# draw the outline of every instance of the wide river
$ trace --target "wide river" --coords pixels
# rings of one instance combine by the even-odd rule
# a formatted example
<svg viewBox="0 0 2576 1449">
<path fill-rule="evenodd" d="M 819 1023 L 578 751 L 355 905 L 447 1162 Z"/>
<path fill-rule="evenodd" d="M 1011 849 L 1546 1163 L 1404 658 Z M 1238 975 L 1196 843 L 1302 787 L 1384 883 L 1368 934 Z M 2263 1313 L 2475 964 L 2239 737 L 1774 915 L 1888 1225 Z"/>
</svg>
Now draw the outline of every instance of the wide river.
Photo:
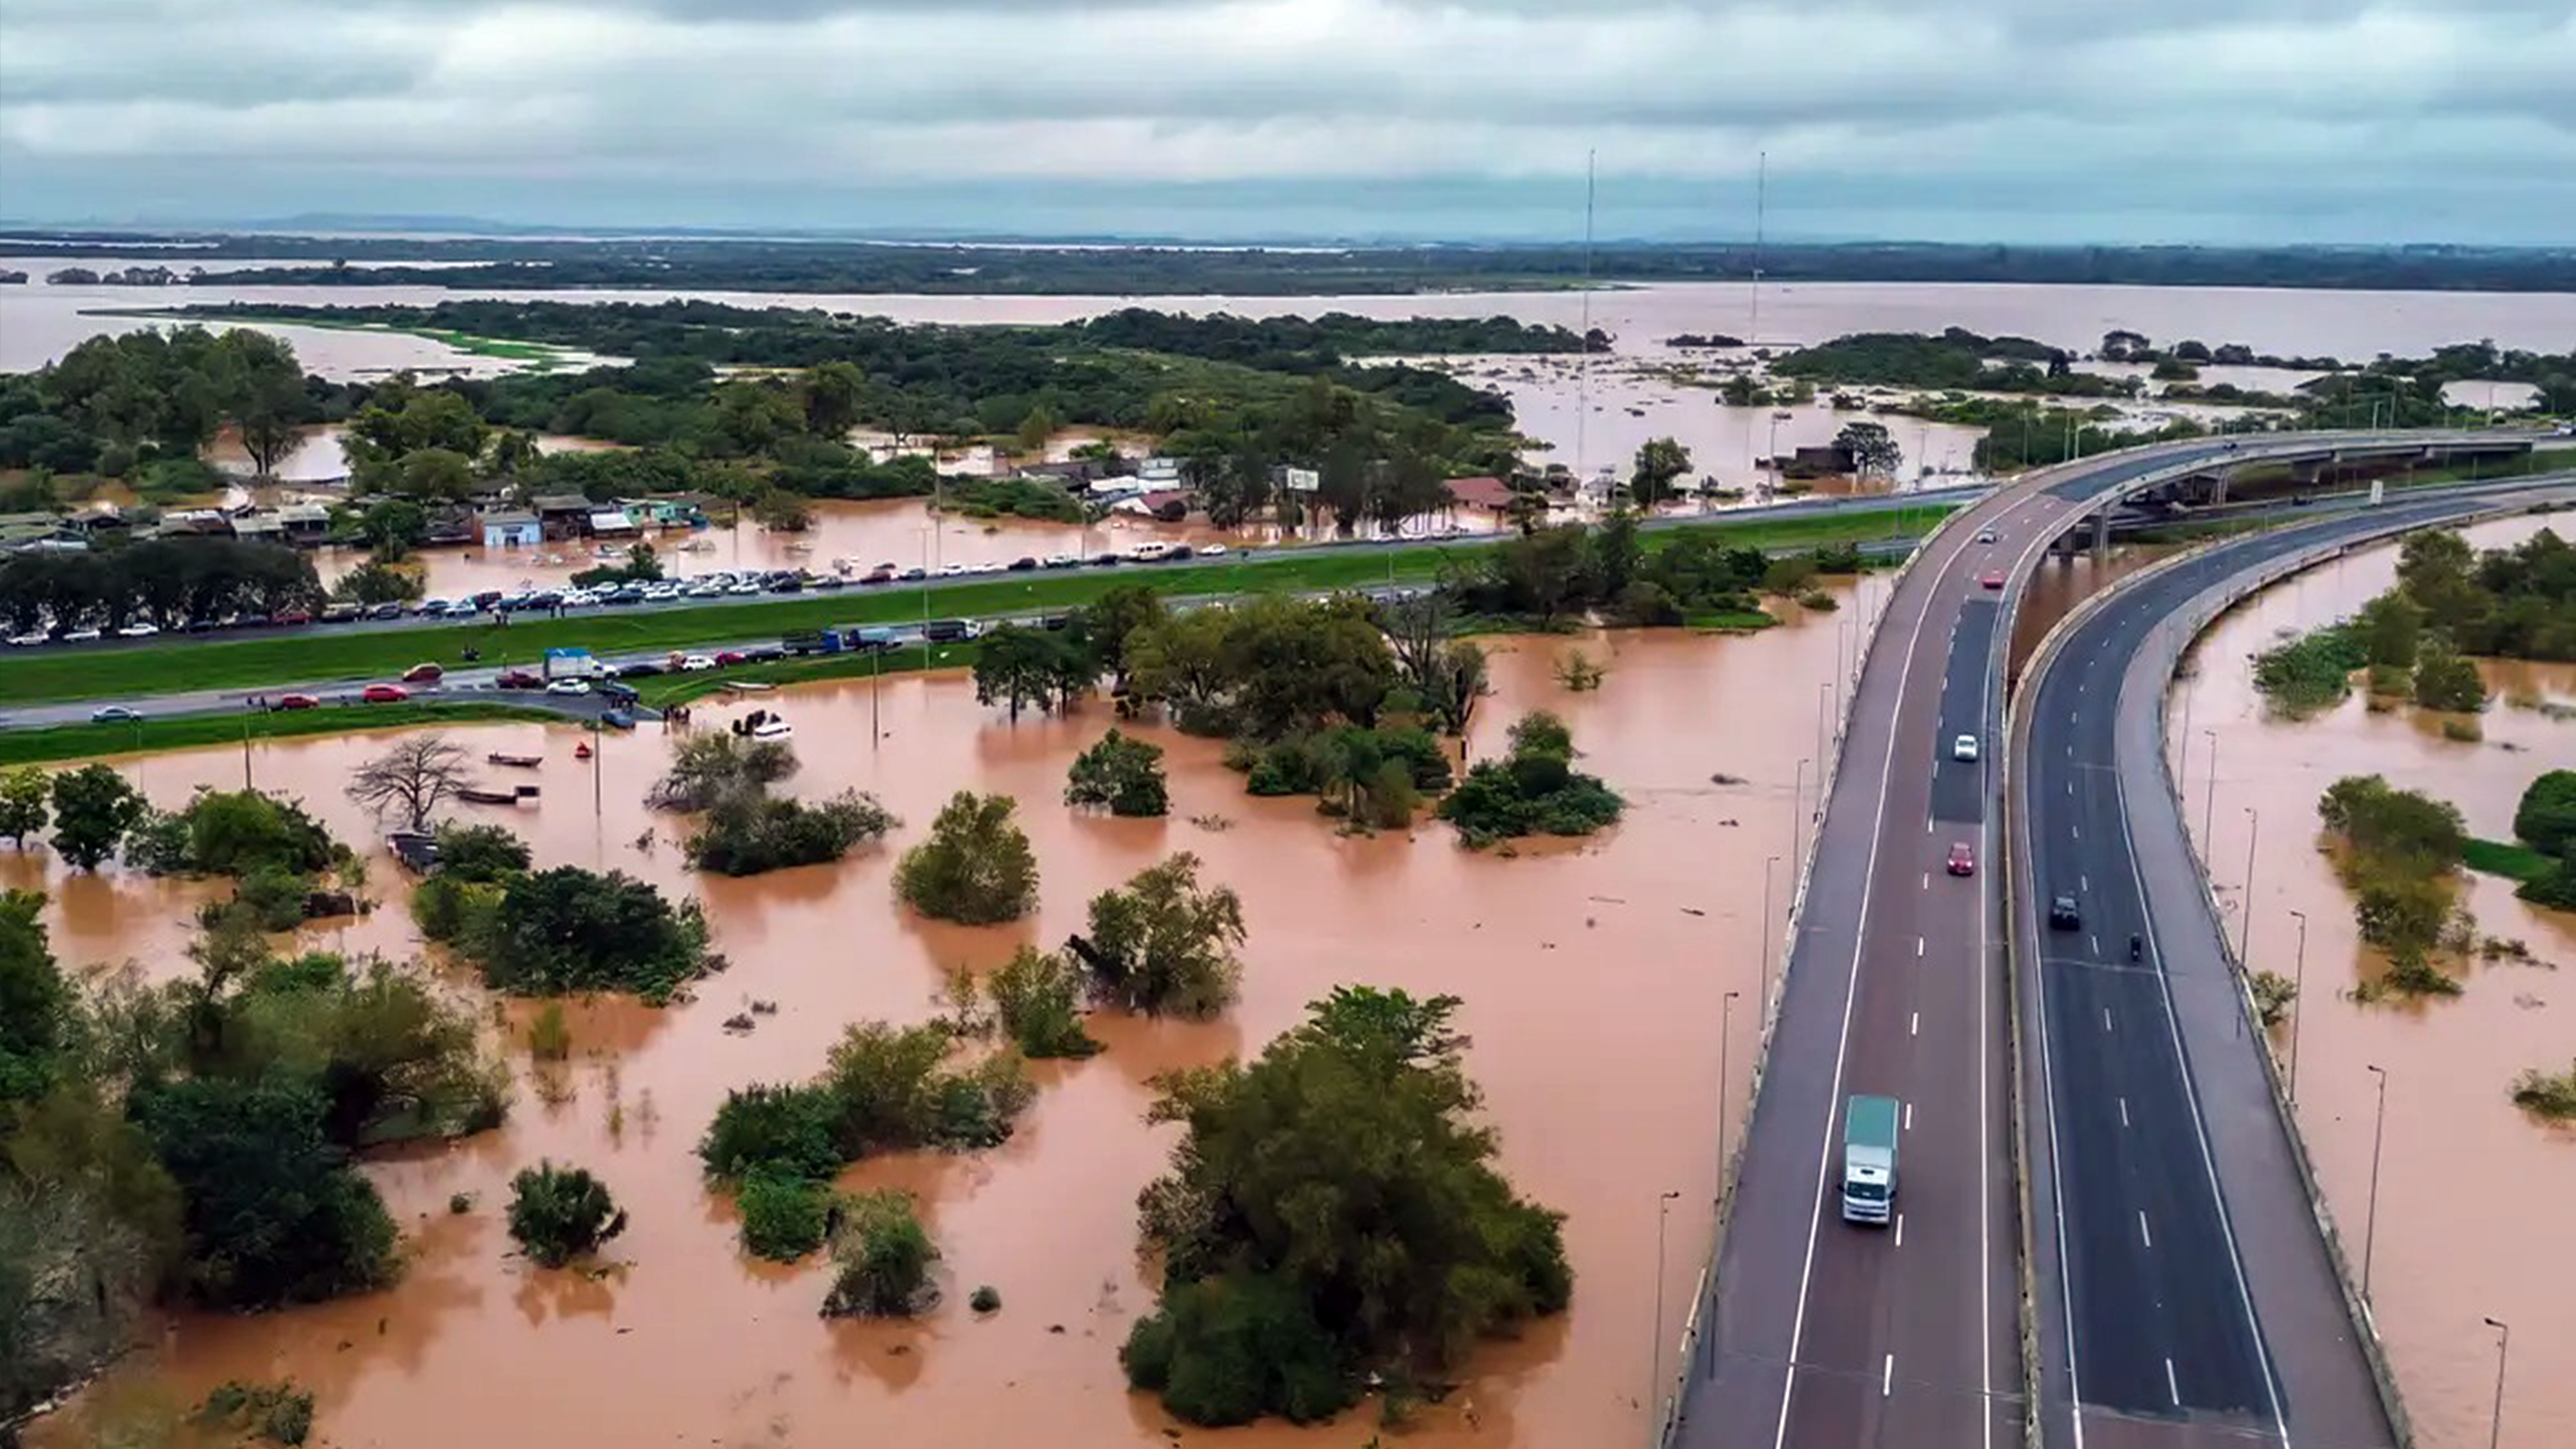
<svg viewBox="0 0 2576 1449">
<path fill-rule="evenodd" d="M 2297 723 L 2273 717 L 2252 687 L 2250 657 L 2282 634 L 2343 618 L 2393 582 L 2396 550 L 2384 547 L 2297 576 L 2239 606 L 2203 637 L 2169 706 L 2170 739 L 2190 743 L 2182 794 L 2233 931 L 2241 919 L 2249 859 L 2255 881 L 2250 966 L 2290 976 L 2300 972 L 2299 910 L 2307 916 L 2296 1077 L 2298 1118 L 2345 1246 L 2358 1262 L 2369 1234 L 2379 1066 L 2388 1074 L 2371 1284 L 2377 1317 L 2422 1444 L 2450 1449 L 2486 1444 L 2497 1369 L 2492 1317 L 2512 1325 L 2511 1362 L 2501 1443 L 2509 1449 L 2564 1449 L 2576 1441 L 2576 1210 L 2576 1130 L 2545 1125 L 2513 1106 L 2509 1087 L 2526 1067 L 2563 1071 L 2576 1056 L 2576 914 L 2527 907 L 2500 878 L 2468 874 L 2463 898 L 2485 935 L 2522 940 L 2547 967 L 2493 963 L 2469 971 L 2462 996 L 2413 1004 L 2357 1004 L 2351 990 L 2386 969 L 2383 957 L 2358 943 L 2351 899 L 2320 846 L 2317 799 L 2338 777 L 2374 773 L 2459 806 L 2473 835 L 2507 840 L 2518 796 L 2539 771 L 2576 764 L 2576 714 L 2551 718 L 2539 705 L 2576 708 L 2576 666 L 2482 662 L 2492 696 L 2479 744 L 2451 741 L 2420 711 L 2369 712 L 2363 698 Z M 2466 536 L 2484 548 L 2518 542 L 2541 524 L 2520 519 L 2475 526 Z M 2564 536 L 2572 515 L 2550 520 Z"/>
<path fill-rule="evenodd" d="M 1366 838 L 1339 836 L 1308 800 L 1249 799 L 1212 742 L 1146 730 L 1171 751 L 1172 818 L 1138 823 L 1077 816 L 1058 801 L 1068 760 L 1109 724 L 1106 708 L 1011 726 L 956 675 L 814 685 L 763 698 L 795 719 L 799 793 L 874 790 L 908 823 L 886 846 L 838 864 L 737 881 L 691 876 L 678 858 L 679 825 L 639 804 L 669 751 L 658 730 L 609 740 L 594 777 L 568 728 L 513 724 L 457 731 L 470 749 L 544 752 L 542 804 L 476 813 L 525 832 L 541 862 L 621 868 L 702 900 L 730 967 L 693 1003 L 660 1012 L 604 1000 L 571 1011 L 577 1049 L 569 1068 L 539 1068 L 524 1047 L 525 1006 L 508 1008 L 518 1096 L 506 1127 L 455 1146 L 370 1166 L 409 1237 L 412 1265 L 398 1288 L 361 1299 L 253 1317 L 178 1315 L 93 1403 L 140 1391 L 193 1396 L 225 1378 L 292 1375 L 319 1395 L 321 1437 L 340 1445 L 816 1443 L 851 1436 L 905 1446 L 1163 1445 L 1168 1419 L 1124 1388 L 1115 1352 L 1151 1297 L 1137 1265 L 1135 1194 L 1164 1164 L 1174 1133 L 1143 1123 L 1152 1073 L 1257 1050 L 1335 983 L 1360 982 L 1458 994 L 1506 1172 L 1538 1200 L 1564 1211 L 1578 1289 L 1568 1315 L 1476 1355 L 1471 1378 L 1407 1443 L 1455 1445 L 1620 1444 L 1643 1432 L 1661 1195 L 1675 1191 L 1659 1274 L 1673 1332 L 1707 1242 L 1725 994 L 1732 992 L 1734 1119 L 1753 1054 L 1766 892 L 1775 933 L 1788 907 L 1794 783 L 1812 785 L 1819 703 L 1861 608 L 1886 586 L 1870 579 L 1844 609 L 1743 638 L 1665 632 L 1494 640 L 1496 695 L 1479 711 L 1470 747 L 1485 756 L 1520 712 L 1542 704 L 1566 715 L 1588 763 L 1631 801 L 1626 821 L 1597 840 L 1478 855 L 1441 826 Z M 912 1189 L 941 1248 L 945 1302 L 917 1324 L 864 1326 L 817 1318 L 827 1270 L 746 1261 L 727 1204 L 702 1183 L 692 1147 L 728 1087 L 812 1075 L 850 1021 L 932 1017 L 942 968 L 997 966 L 1023 941 L 1052 946 L 1080 925 L 1088 897 L 1177 849 L 1243 895 L 1250 932 L 1244 1000 L 1217 1024 L 1103 1022 L 1104 1056 L 1036 1069 L 1044 1088 L 1014 1139 L 994 1153 L 874 1159 L 846 1181 Z M 1018 926 L 966 930 L 916 920 L 891 898 L 890 866 L 953 789 L 1014 795 L 1044 870 L 1042 909 Z M 74 877 L 36 851 L 0 855 L 0 884 L 45 888 L 57 952 L 69 963 L 134 960 L 157 977 L 181 971 L 192 907 L 215 887 L 123 873 Z M 634 1215 L 608 1276 L 536 1271 L 511 1253 L 499 1219 L 510 1174 L 544 1156 L 593 1167 Z M 247 764 L 260 785 L 299 796 L 347 839 L 370 837 L 339 785 L 383 741 L 362 737 L 257 746 Z M 118 762 L 164 805 L 201 783 L 238 785 L 243 753 L 219 748 Z M 377 850 L 370 878 L 391 901 L 345 930 L 347 948 L 419 952 L 395 865 Z M 1375 1425 L 1366 1412 L 1331 1428 L 1262 1427 L 1231 1443 L 1350 1449 Z M 1553 666 L 1578 646 L 1610 666 L 1598 693 L 1565 692 Z M 780 1003 L 747 1038 L 720 1026 L 754 997 Z M 963 1302 L 977 1283 L 997 1286 L 1005 1308 L 979 1321 Z M 455 1192 L 475 1194 L 474 1212 L 447 1214 Z M 708 703 L 700 729 L 735 711 Z"/>
</svg>

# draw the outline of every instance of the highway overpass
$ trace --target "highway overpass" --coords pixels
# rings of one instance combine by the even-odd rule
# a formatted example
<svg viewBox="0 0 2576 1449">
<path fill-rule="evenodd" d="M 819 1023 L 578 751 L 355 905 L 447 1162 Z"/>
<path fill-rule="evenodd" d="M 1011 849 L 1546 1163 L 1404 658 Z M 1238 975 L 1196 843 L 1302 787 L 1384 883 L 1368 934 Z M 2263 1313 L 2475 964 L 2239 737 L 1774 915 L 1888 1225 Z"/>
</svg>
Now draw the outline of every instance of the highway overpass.
<svg viewBox="0 0 2576 1449">
<path fill-rule="evenodd" d="M 1735 1161 L 1715 1252 L 1673 1358 L 1672 1391 L 1652 1407 L 1656 1440 L 1688 1446 L 1980 1446 L 2013 1442 L 2033 1412 L 2026 1390 L 2010 1104 L 2012 1039 L 2000 899 L 1993 874 L 2001 786 L 1991 746 L 1972 762 L 1950 757 L 1956 735 L 1999 740 L 2011 611 L 2040 555 L 2056 540 L 2136 495 L 2215 472 L 2381 449 L 2418 454 L 2528 447 L 2529 433 L 2275 434 L 2159 445 L 2032 473 L 1953 516 L 1912 558 L 1883 609 L 1845 718 L 1812 856 L 1801 873 L 1780 986 L 1769 1007 L 1757 1095 Z M 1897 1213 L 1886 1230 L 1844 1225 L 1837 1210 L 1841 1108 L 1852 1093 L 1889 1094 L 1904 1103 Z M 1983 865 L 1970 877 L 1946 874 L 1945 856 L 1963 842 Z"/>
</svg>

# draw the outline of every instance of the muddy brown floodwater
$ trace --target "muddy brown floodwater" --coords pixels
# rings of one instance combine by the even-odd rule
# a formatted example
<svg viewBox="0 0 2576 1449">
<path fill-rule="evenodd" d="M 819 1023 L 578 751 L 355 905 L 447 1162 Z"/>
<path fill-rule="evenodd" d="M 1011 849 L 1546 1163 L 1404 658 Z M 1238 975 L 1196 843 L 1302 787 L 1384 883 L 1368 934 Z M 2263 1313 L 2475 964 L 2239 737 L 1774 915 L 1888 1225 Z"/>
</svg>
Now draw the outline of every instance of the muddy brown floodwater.
<svg viewBox="0 0 2576 1449">
<path fill-rule="evenodd" d="M 2319 849 L 2316 800 L 2337 777 L 2371 773 L 2459 805 L 2473 835 L 2507 840 L 2518 795 L 2540 770 L 2576 764 L 2576 718 L 2549 719 L 2532 704 L 2576 705 L 2576 666 L 2480 662 L 2492 694 L 2480 744 L 2444 739 L 2435 717 L 2409 709 L 2373 715 L 2359 698 L 2300 723 L 2270 718 L 2252 685 L 2250 657 L 2284 630 L 2312 627 L 2349 614 L 2393 581 L 2396 551 L 2387 547 L 2300 575 L 2246 602 L 2203 638 L 2169 709 L 2169 736 L 2179 745 L 2190 717 L 2184 813 L 2209 858 L 2230 929 L 2242 918 L 2249 849 L 2254 853 L 2252 969 L 2299 973 L 2299 910 L 2308 918 L 2297 1069 L 2298 1119 L 2340 1232 L 2357 1263 L 2368 1236 L 2378 1066 L 2388 1074 L 2370 1287 L 2376 1316 L 2421 1443 L 2439 1449 L 2486 1445 L 2497 1370 L 2497 1338 L 2487 1317 L 2512 1329 L 2501 1444 L 2512 1449 L 2561 1449 L 2576 1442 L 2576 1193 L 2576 1132 L 2545 1125 L 2512 1105 L 2509 1085 L 2525 1067 L 2564 1070 L 2576 1051 L 2576 914 L 2537 910 L 2514 899 L 2510 881 L 2471 874 L 2464 898 L 2484 934 L 2521 940 L 2554 970 L 2503 963 L 2472 968 L 2460 997 L 2413 1004 L 2358 1005 L 2349 993 L 2386 964 L 2357 941 L 2350 898 Z M 2541 522 L 2516 518 L 2469 529 L 2479 547 L 2501 547 L 2531 535 Z M 2206 827 L 2211 743 L 2201 731 L 2215 732 L 2215 832 Z M 2549 520 L 2565 534 L 2570 514 Z"/>
<path fill-rule="evenodd" d="M 1404 1441 L 1427 1447 L 1608 1444 L 1642 1433 L 1657 1287 L 1657 1202 L 1678 1191 L 1660 1271 L 1672 1334 L 1708 1236 L 1722 995 L 1756 992 L 1766 857 L 1782 857 L 1773 920 L 1786 910 L 1793 774 L 1813 748 L 1817 690 L 1843 651 L 1849 608 L 1739 639 L 1666 632 L 1494 640 L 1496 694 L 1477 715 L 1472 750 L 1495 752 L 1511 719 L 1542 703 L 1567 717 L 1589 763 L 1632 802 L 1625 822 L 1595 842 L 1543 845 L 1514 858 L 1463 851 L 1447 828 L 1341 838 L 1304 801 L 1249 799 L 1213 743 L 1148 729 L 1170 752 L 1173 817 L 1159 823 L 1079 817 L 1059 803 L 1066 764 L 1111 722 L 1106 708 L 1010 726 L 957 675 L 817 684 L 762 698 L 797 724 L 798 793 L 874 790 L 908 822 L 886 845 L 838 864 L 731 882 L 685 872 L 672 825 L 638 803 L 668 754 L 659 732 L 609 739 L 593 778 L 568 727 L 505 724 L 456 731 L 472 750 L 542 751 L 543 802 L 471 817 L 506 820 L 532 839 L 539 862 L 622 868 L 702 899 L 730 967 L 694 1003 L 659 1012 L 607 1001 L 573 1009 L 574 1061 L 540 1074 L 517 1034 L 509 1052 L 520 1086 L 507 1126 L 453 1147 L 369 1164 L 408 1237 L 412 1265 L 399 1287 L 373 1296 L 255 1317 L 175 1316 L 105 1389 L 193 1397 L 224 1378 L 293 1376 L 318 1394 L 320 1439 L 345 1446 L 890 1443 L 911 1446 L 1161 1446 L 1170 1421 L 1124 1387 L 1116 1350 L 1151 1298 L 1135 1257 L 1135 1193 L 1163 1167 L 1174 1132 L 1143 1124 L 1152 1073 L 1257 1050 L 1335 983 L 1457 993 L 1506 1172 L 1535 1199 L 1564 1211 L 1578 1288 L 1569 1314 L 1476 1355 L 1467 1383 Z M 871 1159 L 846 1181 L 915 1190 L 941 1249 L 942 1305 L 910 1325 L 824 1322 L 824 1267 L 754 1265 L 737 1249 L 730 1207 L 703 1187 L 691 1148 L 728 1087 L 818 1073 L 830 1043 L 853 1020 L 930 1018 L 942 966 L 997 966 L 1020 942 L 1060 942 L 1093 894 L 1182 848 L 1243 895 L 1250 936 L 1243 1001 L 1213 1025 L 1106 1021 L 1102 1057 L 1035 1068 L 1043 1091 L 1012 1141 L 990 1154 Z M 1044 871 L 1042 908 L 1031 922 L 982 931 L 924 924 L 897 910 L 890 864 L 961 786 L 1015 795 Z M 192 906 L 213 888 L 110 872 L 74 878 L 35 854 L 0 857 L 0 884 L 44 886 L 57 950 L 68 963 L 135 959 L 157 975 L 178 971 Z M 511 1255 L 501 1219 L 510 1173 L 544 1156 L 598 1170 L 634 1216 L 606 1277 L 536 1270 Z M 302 797 L 348 839 L 368 838 L 339 784 L 382 741 L 364 737 L 260 745 L 251 760 L 261 785 Z M 238 783 L 242 756 L 216 749 L 121 761 L 165 805 L 197 783 Z M 1331 1427 L 1262 1426 L 1226 1438 L 1249 1449 L 1357 1445 L 1377 1427 L 1368 1408 Z M 313 938 L 400 954 L 420 945 L 397 903 Z M 1564 692 L 1553 665 L 1578 644 L 1610 666 L 1598 693 Z M 1737 1010 L 1731 1066 L 1739 1119 L 1757 1022 Z M 719 1026 L 752 997 L 780 1003 L 747 1038 Z M 964 1299 L 988 1282 L 1005 1307 L 979 1322 Z M 370 862 L 377 891 L 399 895 L 399 873 L 379 850 Z M 77 1425 L 58 1419 L 36 1442 L 75 1443 Z M 700 728 L 741 708 L 708 703 Z"/>
</svg>

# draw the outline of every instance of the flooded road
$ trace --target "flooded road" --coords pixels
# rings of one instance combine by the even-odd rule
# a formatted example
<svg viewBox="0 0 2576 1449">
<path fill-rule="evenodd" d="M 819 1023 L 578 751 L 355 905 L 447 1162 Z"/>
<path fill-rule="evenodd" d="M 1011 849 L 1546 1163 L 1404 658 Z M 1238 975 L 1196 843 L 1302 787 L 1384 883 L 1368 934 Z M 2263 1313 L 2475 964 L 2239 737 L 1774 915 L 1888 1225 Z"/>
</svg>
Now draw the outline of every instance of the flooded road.
<svg viewBox="0 0 2576 1449">
<path fill-rule="evenodd" d="M 2542 911 L 2514 900 L 2511 881 L 2470 873 L 2463 898 L 2485 935 L 2520 940 L 2556 970 L 2500 962 L 2471 968 L 2459 998 L 2361 1006 L 2348 994 L 2385 964 L 2356 940 L 2351 899 L 2318 849 L 2317 798 L 2338 777 L 2369 772 L 2458 805 L 2473 835 L 2507 840 L 2518 795 L 2539 771 L 2576 762 L 2576 718 L 2549 719 L 2531 704 L 2576 705 L 2576 666 L 2481 662 L 2494 700 L 2483 719 L 2483 743 L 2454 742 L 2412 708 L 2373 715 L 2360 697 L 2302 723 L 2270 720 L 2251 682 L 2250 657 L 2284 630 L 2309 628 L 2349 614 L 2393 581 L 2396 551 L 2387 547 L 2301 575 L 2251 600 L 2205 636 L 2169 709 L 2170 738 L 2188 742 L 2184 812 L 2212 866 L 2231 930 L 2244 907 L 2249 846 L 2255 879 L 2250 968 L 2294 975 L 2300 970 L 2299 911 L 2306 912 L 2304 1024 L 2296 1033 L 2299 1122 L 2346 1247 L 2358 1262 L 2368 1234 L 2378 1066 L 2386 1070 L 2386 1116 L 2371 1272 L 2374 1309 L 2421 1444 L 2447 1449 L 2486 1445 L 2497 1363 L 2492 1317 L 2512 1325 L 2511 1361 L 2501 1442 L 2510 1449 L 2562 1449 L 2576 1436 L 2576 1254 L 2567 1226 L 2576 1193 L 2576 1131 L 2545 1126 L 2512 1105 L 2509 1085 L 2527 1067 L 2563 1070 L 2576 1051 L 2576 914 Z M 2467 535 L 2482 548 L 2512 544 L 2538 529 L 2538 519 L 2480 524 Z M 2212 741 L 2215 736 L 2215 831 L 2206 822 Z"/>
<path fill-rule="evenodd" d="M 509 821 L 533 840 L 538 861 L 622 868 L 702 899 L 730 968 L 692 1004 L 662 1012 L 599 1004 L 572 1010 L 573 1061 L 538 1072 L 515 1037 L 519 1092 L 507 1126 L 446 1151 L 372 1164 L 413 1254 L 401 1286 L 367 1298 L 253 1318 L 182 1315 L 114 1380 L 194 1396 L 227 1377 L 292 1375 L 319 1396 L 319 1438 L 341 1446 L 803 1444 L 842 1440 L 961 1448 L 1036 1442 L 1087 1449 L 1168 1444 L 1159 1408 L 1125 1392 L 1115 1351 L 1150 1297 L 1135 1260 L 1135 1192 L 1162 1169 L 1174 1133 L 1142 1123 L 1152 1073 L 1256 1050 L 1338 982 L 1457 993 L 1506 1172 L 1523 1192 L 1563 1212 L 1578 1288 L 1569 1314 L 1475 1356 L 1470 1381 L 1403 1442 L 1436 1447 L 1621 1444 L 1643 1431 L 1661 1194 L 1677 1191 L 1660 1271 L 1671 1334 L 1706 1244 L 1722 995 L 1757 990 L 1766 856 L 1783 858 L 1771 910 L 1785 911 L 1794 772 L 1813 747 L 1817 691 L 1845 649 L 1852 607 L 1742 639 L 1663 632 L 1492 641 L 1496 694 L 1478 713 L 1470 748 L 1488 755 L 1521 711 L 1542 703 L 1565 714 L 1593 769 L 1628 796 L 1628 819 L 1596 841 L 1473 855 L 1443 826 L 1366 838 L 1337 836 L 1307 800 L 1249 799 L 1212 742 L 1147 731 L 1168 749 L 1174 812 L 1165 822 L 1080 818 L 1057 803 L 1067 763 L 1109 725 L 1107 708 L 1010 727 L 956 675 L 818 684 L 762 698 L 795 719 L 799 794 L 871 789 L 908 822 L 883 846 L 834 865 L 732 882 L 684 872 L 673 826 L 637 803 L 668 753 L 659 733 L 609 739 L 592 776 L 567 728 L 515 724 L 458 731 L 473 750 L 543 751 L 541 804 L 470 815 Z M 1024 940 L 1051 945 L 1079 925 L 1088 897 L 1179 848 L 1242 894 L 1250 936 L 1242 1003 L 1215 1024 L 1104 1021 L 1102 1057 L 1036 1068 L 1043 1089 L 1014 1139 L 990 1154 L 872 1159 L 845 1181 L 914 1189 L 942 1252 L 943 1305 L 912 1325 L 830 1324 L 816 1317 L 827 1270 L 749 1264 L 736 1248 L 730 1207 L 703 1187 L 691 1148 L 729 1086 L 813 1075 L 848 1022 L 930 1018 L 943 966 L 997 966 Z M 927 925 L 897 911 L 890 864 L 960 786 L 1015 795 L 1044 873 L 1041 911 L 1030 922 L 983 930 Z M 0 851 L 0 885 L 45 885 L 57 949 L 68 962 L 133 959 L 172 973 L 203 886 L 108 875 L 82 880 Z M 592 1167 L 634 1215 L 607 1276 L 536 1272 L 511 1256 L 499 1217 L 510 1173 L 544 1156 Z M 338 783 L 382 742 L 364 737 L 255 746 L 250 765 L 262 785 L 301 796 L 347 838 L 367 836 Z M 122 762 L 164 804 L 196 783 L 237 784 L 241 752 L 209 750 Z M 1251 1449 L 1351 1449 L 1377 1428 L 1366 1406 L 1332 1427 L 1231 1432 Z M 346 927 L 346 946 L 412 953 L 417 936 L 398 902 Z M 1610 667 L 1598 693 L 1564 692 L 1553 666 L 1576 646 Z M 1757 1023 L 1739 1010 L 1731 1065 L 1739 1119 Z M 752 997 L 780 1003 L 748 1038 L 719 1025 Z M 399 872 L 378 851 L 370 864 L 377 894 L 399 893 Z M 979 1322 L 964 1299 L 988 1282 L 1005 1306 Z M 76 1443 L 74 1425 L 54 1422 L 37 1443 Z M 708 703 L 699 727 L 741 708 Z"/>
</svg>

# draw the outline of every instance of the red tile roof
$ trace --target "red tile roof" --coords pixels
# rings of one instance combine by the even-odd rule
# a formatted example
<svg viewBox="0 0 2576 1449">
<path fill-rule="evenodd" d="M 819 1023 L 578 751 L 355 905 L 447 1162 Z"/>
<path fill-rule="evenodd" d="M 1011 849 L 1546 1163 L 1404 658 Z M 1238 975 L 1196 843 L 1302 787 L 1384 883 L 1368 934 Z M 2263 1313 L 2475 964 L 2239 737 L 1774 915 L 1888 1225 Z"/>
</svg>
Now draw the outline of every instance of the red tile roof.
<svg viewBox="0 0 2576 1449">
<path fill-rule="evenodd" d="M 1447 479 L 1446 486 L 1453 500 L 1462 505 L 1500 511 L 1509 508 L 1514 495 L 1504 480 L 1489 476 Z"/>
</svg>

